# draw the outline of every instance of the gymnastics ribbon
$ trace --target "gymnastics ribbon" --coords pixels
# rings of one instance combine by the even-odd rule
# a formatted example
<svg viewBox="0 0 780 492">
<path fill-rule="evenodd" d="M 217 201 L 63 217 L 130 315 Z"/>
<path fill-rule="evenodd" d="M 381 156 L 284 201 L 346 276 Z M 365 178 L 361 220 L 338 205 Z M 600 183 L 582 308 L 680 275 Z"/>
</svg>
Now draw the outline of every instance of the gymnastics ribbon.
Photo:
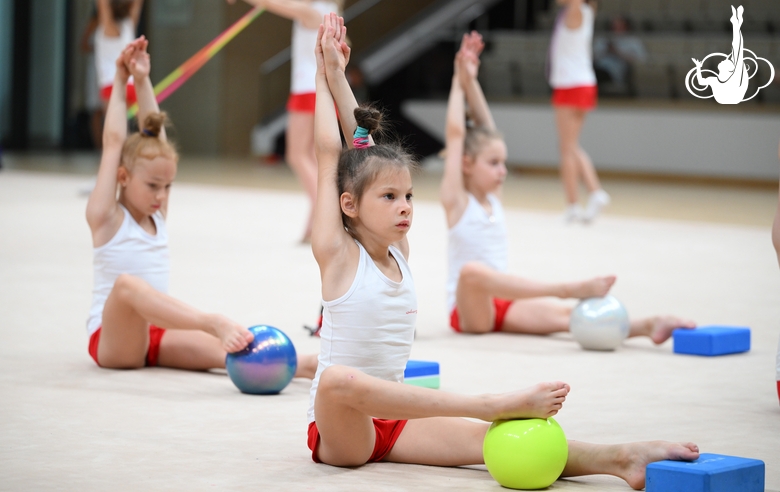
<svg viewBox="0 0 780 492">
<path fill-rule="evenodd" d="M 154 93 L 158 104 L 162 102 L 180 87 L 193 75 L 212 58 L 229 42 L 258 17 L 265 9 L 256 6 L 219 35 L 172 72 L 154 87 Z M 128 118 L 134 117 L 138 111 L 138 104 L 136 103 L 128 109 Z"/>
</svg>

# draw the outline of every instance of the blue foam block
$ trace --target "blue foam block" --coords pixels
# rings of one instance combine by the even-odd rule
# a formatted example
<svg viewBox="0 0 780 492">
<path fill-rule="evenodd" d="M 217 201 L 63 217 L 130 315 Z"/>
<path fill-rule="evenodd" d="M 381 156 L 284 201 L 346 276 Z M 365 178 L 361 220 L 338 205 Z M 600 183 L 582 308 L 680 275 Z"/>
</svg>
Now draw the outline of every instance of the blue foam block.
<svg viewBox="0 0 780 492">
<path fill-rule="evenodd" d="M 750 350 L 750 328 L 746 327 L 720 326 L 708 326 L 695 329 L 678 329 L 673 332 L 674 353 L 713 356 L 745 352 Z"/>
<path fill-rule="evenodd" d="M 404 374 L 404 378 L 408 378 L 430 376 L 439 376 L 439 365 L 437 362 L 413 360 L 408 360 Z"/>
<path fill-rule="evenodd" d="M 699 459 L 693 462 L 673 461 L 663 461 L 652 463 L 646 468 L 646 492 L 764 492 L 765 474 L 765 463 L 760 460 L 714 454 L 701 454 Z"/>
</svg>

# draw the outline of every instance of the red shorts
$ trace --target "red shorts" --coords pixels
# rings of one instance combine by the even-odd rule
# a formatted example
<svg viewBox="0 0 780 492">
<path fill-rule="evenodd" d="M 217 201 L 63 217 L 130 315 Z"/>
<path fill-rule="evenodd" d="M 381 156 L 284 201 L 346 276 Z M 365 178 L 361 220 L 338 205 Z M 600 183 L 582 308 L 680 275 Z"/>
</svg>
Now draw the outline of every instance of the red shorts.
<svg viewBox="0 0 780 492">
<path fill-rule="evenodd" d="M 145 366 L 157 366 L 161 340 L 166 330 L 150 324 L 149 331 L 149 343 Z M 102 327 L 96 330 L 90 337 L 89 342 L 88 351 L 90 355 L 99 366 L 98 357 L 98 346 Z"/>
<path fill-rule="evenodd" d="M 495 315 L 493 331 L 496 332 L 501 330 L 507 312 L 513 301 L 497 298 L 493 298 L 493 303 L 495 311 Z M 451 313 L 450 321 L 450 325 L 453 330 L 457 332 L 461 332 L 458 312 L 456 306 Z"/>
<path fill-rule="evenodd" d="M 393 448 L 408 420 L 387 420 L 374 418 L 373 421 L 376 436 L 374 449 L 368 462 L 377 462 L 382 461 Z M 309 448 L 312 452 L 312 458 L 314 462 L 321 463 L 317 456 L 317 448 L 320 441 L 320 437 L 316 422 L 310 422 L 308 429 L 308 436 L 307 443 Z"/>
<path fill-rule="evenodd" d="M 136 103 L 137 99 L 135 88 L 133 84 L 128 84 L 126 88 L 126 101 L 127 105 L 131 105 Z M 109 85 L 104 87 L 100 90 L 100 96 L 102 100 L 107 102 L 110 98 L 112 92 L 113 86 Z"/>
<path fill-rule="evenodd" d="M 288 99 L 286 109 L 290 111 L 314 113 L 316 100 L 316 93 L 311 93 L 291 94 Z"/>
<path fill-rule="evenodd" d="M 562 89 L 553 89 L 552 102 L 553 106 L 573 107 L 584 110 L 591 110 L 596 107 L 597 97 L 597 86 L 584 86 Z"/>
</svg>

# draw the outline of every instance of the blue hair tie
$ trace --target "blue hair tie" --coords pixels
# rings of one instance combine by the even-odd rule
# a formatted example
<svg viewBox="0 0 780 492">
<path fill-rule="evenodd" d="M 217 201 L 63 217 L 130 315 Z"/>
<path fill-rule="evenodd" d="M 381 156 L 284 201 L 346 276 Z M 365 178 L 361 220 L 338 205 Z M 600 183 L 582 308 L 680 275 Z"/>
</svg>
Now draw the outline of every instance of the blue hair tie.
<svg viewBox="0 0 780 492">
<path fill-rule="evenodd" d="M 156 135 L 155 136 L 152 132 L 147 129 L 143 129 L 142 132 L 145 135 L 151 137 L 155 137 Z"/>
<path fill-rule="evenodd" d="M 366 129 L 358 125 L 353 135 L 353 147 L 357 149 L 369 147 L 369 131 Z"/>
</svg>

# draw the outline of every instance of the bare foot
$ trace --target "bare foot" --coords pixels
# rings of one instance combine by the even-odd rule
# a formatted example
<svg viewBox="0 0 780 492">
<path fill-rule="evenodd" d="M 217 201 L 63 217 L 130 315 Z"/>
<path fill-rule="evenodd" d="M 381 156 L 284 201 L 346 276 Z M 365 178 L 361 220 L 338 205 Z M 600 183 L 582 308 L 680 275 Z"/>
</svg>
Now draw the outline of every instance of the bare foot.
<svg viewBox="0 0 780 492">
<path fill-rule="evenodd" d="M 544 382 L 519 391 L 495 396 L 494 404 L 484 420 L 491 421 L 518 418 L 547 418 L 556 414 L 561 408 L 570 389 L 568 384 L 561 382 Z"/>
<path fill-rule="evenodd" d="M 244 349 L 253 340 L 254 336 L 247 328 L 221 315 L 213 315 L 213 320 L 212 325 L 214 332 L 213 334 L 221 340 L 223 348 L 226 352 L 231 353 L 237 352 Z"/>
<path fill-rule="evenodd" d="M 645 487 L 645 477 L 647 465 L 654 462 L 665 460 L 692 461 L 699 457 L 699 447 L 692 443 L 676 443 L 664 441 L 646 442 L 627 443 L 621 446 L 616 462 L 618 468 L 615 474 L 625 480 L 633 489 L 640 490 Z"/>
<path fill-rule="evenodd" d="M 583 299 L 593 297 L 601 297 L 606 296 L 616 280 L 616 276 L 610 275 L 611 276 L 597 277 L 584 281 L 571 283 L 567 285 L 566 294 L 566 298 L 576 298 Z"/>
<path fill-rule="evenodd" d="M 674 330 L 679 329 L 692 329 L 696 327 L 696 323 L 691 320 L 684 320 L 684 319 L 672 316 L 656 316 L 648 320 L 650 323 L 650 330 L 648 335 L 655 344 L 661 344 L 670 338 Z"/>
</svg>

